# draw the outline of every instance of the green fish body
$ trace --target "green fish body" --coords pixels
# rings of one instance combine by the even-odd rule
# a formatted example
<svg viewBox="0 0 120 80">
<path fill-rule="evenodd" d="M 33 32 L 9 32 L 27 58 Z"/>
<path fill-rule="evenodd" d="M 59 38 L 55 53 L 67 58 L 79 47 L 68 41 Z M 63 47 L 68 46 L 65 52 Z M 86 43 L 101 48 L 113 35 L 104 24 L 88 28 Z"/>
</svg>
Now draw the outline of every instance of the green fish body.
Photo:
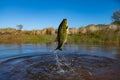
<svg viewBox="0 0 120 80">
<path fill-rule="evenodd" d="M 59 49 L 57 50 L 62 50 L 62 46 L 63 46 L 67 39 L 68 33 L 68 28 L 67 19 L 63 19 L 63 20 L 59 26 L 58 28 L 58 32 L 57 37 L 58 45 L 56 49 L 56 50 Z"/>
</svg>

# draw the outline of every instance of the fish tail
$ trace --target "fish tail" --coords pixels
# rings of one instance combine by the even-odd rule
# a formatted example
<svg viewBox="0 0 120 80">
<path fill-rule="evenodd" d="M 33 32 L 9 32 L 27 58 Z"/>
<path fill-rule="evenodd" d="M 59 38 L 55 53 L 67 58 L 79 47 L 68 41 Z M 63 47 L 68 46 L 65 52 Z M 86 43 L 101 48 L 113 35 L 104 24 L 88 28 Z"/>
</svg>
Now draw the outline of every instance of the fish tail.
<svg viewBox="0 0 120 80">
<path fill-rule="evenodd" d="M 54 50 L 58 50 L 62 51 L 62 48 L 57 48 Z"/>
</svg>

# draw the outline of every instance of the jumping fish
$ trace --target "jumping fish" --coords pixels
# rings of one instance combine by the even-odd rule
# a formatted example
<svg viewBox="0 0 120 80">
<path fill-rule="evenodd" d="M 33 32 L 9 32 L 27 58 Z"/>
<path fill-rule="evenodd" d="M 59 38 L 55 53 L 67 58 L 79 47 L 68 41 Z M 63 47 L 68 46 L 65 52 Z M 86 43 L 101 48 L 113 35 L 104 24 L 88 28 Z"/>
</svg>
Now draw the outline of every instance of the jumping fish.
<svg viewBox="0 0 120 80">
<path fill-rule="evenodd" d="M 63 19 L 63 20 L 60 24 L 58 28 L 57 38 L 58 44 L 58 45 L 56 49 L 56 50 L 59 49 L 57 50 L 62 50 L 62 47 L 67 40 L 68 32 L 68 28 L 67 19 Z"/>
</svg>

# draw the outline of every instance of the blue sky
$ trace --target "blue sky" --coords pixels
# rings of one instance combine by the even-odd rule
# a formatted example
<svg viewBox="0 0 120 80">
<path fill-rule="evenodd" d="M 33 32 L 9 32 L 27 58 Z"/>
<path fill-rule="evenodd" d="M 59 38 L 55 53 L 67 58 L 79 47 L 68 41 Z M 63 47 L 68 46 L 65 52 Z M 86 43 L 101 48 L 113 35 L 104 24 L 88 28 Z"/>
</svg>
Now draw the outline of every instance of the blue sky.
<svg viewBox="0 0 120 80">
<path fill-rule="evenodd" d="M 0 0 L 0 28 L 9 27 L 17 28 L 16 27 L 16 25 L 21 24 L 25 27 L 23 27 L 24 30 L 41 29 L 48 27 L 52 27 L 57 28 L 62 20 L 63 18 L 67 18 L 69 27 L 78 27 L 85 26 L 89 24 L 108 24 L 112 22 L 112 21 L 111 17 L 113 12 L 117 10 L 120 10 L 120 0 Z"/>
</svg>

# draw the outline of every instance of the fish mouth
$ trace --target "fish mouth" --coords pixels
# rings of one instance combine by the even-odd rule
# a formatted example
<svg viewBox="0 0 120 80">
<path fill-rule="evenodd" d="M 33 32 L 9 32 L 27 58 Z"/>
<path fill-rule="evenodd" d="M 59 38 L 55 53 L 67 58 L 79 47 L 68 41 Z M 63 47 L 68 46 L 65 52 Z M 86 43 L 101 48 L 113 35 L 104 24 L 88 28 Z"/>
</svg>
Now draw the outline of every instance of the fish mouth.
<svg viewBox="0 0 120 80">
<path fill-rule="evenodd" d="M 62 20 L 64 21 L 62 22 L 65 22 L 66 26 L 67 24 L 67 19 L 66 18 Z"/>
<path fill-rule="evenodd" d="M 65 27 L 66 25 L 68 29 L 68 25 L 66 17 L 64 20 L 63 18 L 63 21 L 65 25 Z"/>
<path fill-rule="evenodd" d="M 62 20 L 67 21 L 67 19 L 65 18 Z"/>
</svg>

